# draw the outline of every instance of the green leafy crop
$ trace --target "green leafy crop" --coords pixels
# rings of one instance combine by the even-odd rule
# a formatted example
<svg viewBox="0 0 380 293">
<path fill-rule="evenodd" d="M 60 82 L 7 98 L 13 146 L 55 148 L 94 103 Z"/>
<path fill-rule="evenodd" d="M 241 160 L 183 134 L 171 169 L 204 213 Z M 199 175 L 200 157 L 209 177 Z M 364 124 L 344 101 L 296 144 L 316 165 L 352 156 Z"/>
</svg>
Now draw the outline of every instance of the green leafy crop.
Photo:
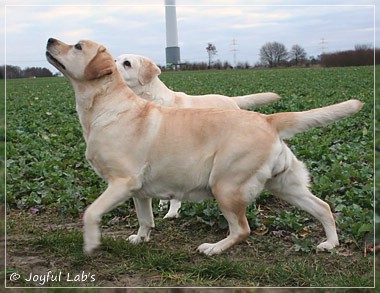
<svg viewBox="0 0 380 293">
<path fill-rule="evenodd" d="M 280 94 L 283 100 L 254 110 L 264 113 L 305 110 L 328 105 L 353 98 L 361 99 L 365 104 L 364 108 L 356 115 L 325 127 L 302 133 L 287 141 L 296 156 L 305 162 L 310 171 L 312 192 L 329 203 L 334 213 L 342 239 L 360 244 L 367 233 L 373 230 L 373 209 L 374 201 L 373 184 L 374 166 L 373 162 L 374 104 L 374 73 L 372 67 L 324 68 L 206 71 L 198 72 L 163 72 L 160 77 L 170 88 L 190 94 L 218 93 L 231 96 L 270 91 Z M 6 86 L 7 134 L 6 138 L 7 166 L 6 202 L 9 208 L 40 211 L 52 209 L 64 214 L 68 213 L 77 216 L 105 189 L 105 183 L 98 177 L 85 160 L 85 144 L 75 109 L 74 92 L 65 78 L 51 78 L 8 80 Z M 296 234 L 306 226 L 318 224 L 310 216 L 293 208 L 283 207 L 266 192 L 247 209 L 247 216 L 252 230 L 273 231 L 287 229 Z M 204 222 L 225 229 L 227 224 L 215 203 L 206 201 L 202 203 L 184 203 L 181 213 L 182 217 L 199 218 Z M 112 213 L 130 213 L 131 209 L 120 208 Z"/>
</svg>

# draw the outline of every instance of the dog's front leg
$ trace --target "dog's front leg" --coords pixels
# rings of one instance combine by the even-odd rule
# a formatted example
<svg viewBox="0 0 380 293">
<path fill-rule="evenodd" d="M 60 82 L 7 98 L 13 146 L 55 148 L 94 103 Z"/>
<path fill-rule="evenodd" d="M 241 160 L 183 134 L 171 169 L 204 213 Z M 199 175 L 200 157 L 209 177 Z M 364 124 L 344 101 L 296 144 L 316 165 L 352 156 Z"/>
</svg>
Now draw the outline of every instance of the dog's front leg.
<svg viewBox="0 0 380 293">
<path fill-rule="evenodd" d="M 143 242 L 148 242 L 150 238 L 150 232 L 153 227 L 154 229 L 154 221 L 152 207 L 152 202 L 151 198 L 137 198 L 133 197 L 134 202 L 139 223 L 139 229 L 137 234 L 131 235 L 128 239 L 131 243 L 136 244 Z"/>
<path fill-rule="evenodd" d="M 89 254 L 100 245 L 100 238 L 101 234 L 98 226 L 103 214 L 107 213 L 131 197 L 131 192 L 136 186 L 137 180 L 134 178 L 127 179 L 115 179 L 109 182 L 107 189 L 87 208 L 84 214 L 83 220 L 84 224 L 84 249 L 85 253 Z"/>
</svg>

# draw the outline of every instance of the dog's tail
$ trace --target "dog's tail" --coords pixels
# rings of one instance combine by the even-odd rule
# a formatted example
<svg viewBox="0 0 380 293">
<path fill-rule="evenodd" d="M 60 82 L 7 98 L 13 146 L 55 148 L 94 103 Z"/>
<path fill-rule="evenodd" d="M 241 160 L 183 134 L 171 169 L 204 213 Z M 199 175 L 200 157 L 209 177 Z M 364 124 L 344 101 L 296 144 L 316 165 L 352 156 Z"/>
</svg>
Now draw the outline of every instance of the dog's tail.
<svg viewBox="0 0 380 293">
<path fill-rule="evenodd" d="M 231 97 L 237 104 L 241 109 L 245 109 L 252 108 L 258 106 L 263 105 L 277 101 L 281 99 L 281 98 L 278 94 L 270 92 L 265 92 L 267 93 L 260 93 L 247 95 L 243 96 Z"/>
<path fill-rule="evenodd" d="M 337 104 L 302 112 L 290 112 L 267 115 L 267 120 L 277 131 L 280 137 L 290 137 L 296 134 L 310 129 L 316 127 L 325 125 L 356 113 L 363 107 L 363 103 L 358 100 L 350 100 Z"/>
</svg>

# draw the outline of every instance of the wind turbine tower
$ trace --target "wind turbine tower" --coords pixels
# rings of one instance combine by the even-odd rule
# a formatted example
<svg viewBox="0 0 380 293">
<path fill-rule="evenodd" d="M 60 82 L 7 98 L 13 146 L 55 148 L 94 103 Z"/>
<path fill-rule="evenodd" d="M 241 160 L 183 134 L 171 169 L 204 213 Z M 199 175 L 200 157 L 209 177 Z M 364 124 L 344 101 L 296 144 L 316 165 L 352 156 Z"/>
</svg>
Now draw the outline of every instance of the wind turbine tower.
<svg viewBox="0 0 380 293">
<path fill-rule="evenodd" d="M 180 65 L 180 49 L 178 45 L 178 39 L 177 20 L 176 11 L 175 0 L 165 0 L 165 5 L 166 27 L 166 64 Z"/>
</svg>

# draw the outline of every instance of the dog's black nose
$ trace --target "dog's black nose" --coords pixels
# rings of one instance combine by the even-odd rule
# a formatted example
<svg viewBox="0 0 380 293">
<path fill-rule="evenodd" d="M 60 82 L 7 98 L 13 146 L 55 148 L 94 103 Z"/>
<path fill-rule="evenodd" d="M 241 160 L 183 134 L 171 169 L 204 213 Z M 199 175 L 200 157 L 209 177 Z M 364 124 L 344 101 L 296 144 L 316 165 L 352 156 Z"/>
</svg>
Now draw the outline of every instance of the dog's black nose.
<svg viewBox="0 0 380 293">
<path fill-rule="evenodd" d="M 57 40 L 53 38 L 49 38 L 47 44 L 47 46 L 49 46 L 56 42 Z"/>
</svg>

